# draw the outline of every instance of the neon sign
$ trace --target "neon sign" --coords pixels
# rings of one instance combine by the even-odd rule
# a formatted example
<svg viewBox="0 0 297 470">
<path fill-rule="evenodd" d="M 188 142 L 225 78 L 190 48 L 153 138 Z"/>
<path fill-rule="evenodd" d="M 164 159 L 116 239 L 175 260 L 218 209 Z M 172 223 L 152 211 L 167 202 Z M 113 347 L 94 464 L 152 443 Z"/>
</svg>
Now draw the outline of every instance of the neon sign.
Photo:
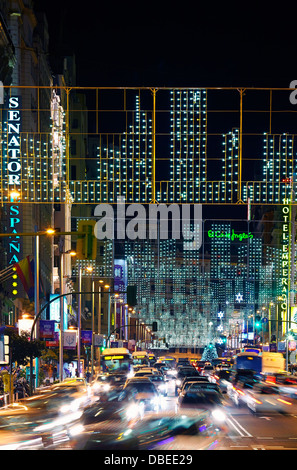
<svg viewBox="0 0 297 470">
<path fill-rule="evenodd" d="M 245 239 L 251 239 L 253 238 L 253 234 L 251 232 L 247 233 L 236 233 L 235 234 L 234 229 L 232 229 L 232 232 L 224 232 L 218 231 L 208 230 L 208 237 L 211 238 L 217 238 L 215 239 L 224 238 L 228 238 L 232 241 L 236 240 L 234 239 L 239 239 L 239 241 L 241 241 Z"/>
<path fill-rule="evenodd" d="M 290 261 L 290 250 L 289 252 L 290 244 L 290 207 L 288 198 L 283 200 L 284 205 L 282 207 L 282 238 L 281 242 L 282 248 L 281 260 L 282 264 L 281 275 L 281 285 L 282 289 L 281 293 L 282 301 L 280 306 L 281 310 L 281 314 L 283 319 L 287 320 L 288 302 L 289 283 Z M 282 326 L 285 328 L 285 325 Z"/>
<path fill-rule="evenodd" d="M 8 231 L 13 234 L 17 234 L 20 230 L 21 219 L 20 218 L 20 206 L 14 203 L 20 198 L 15 195 L 18 194 L 21 183 L 20 179 L 21 173 L 21 160 L 20 156 L 21 142 L 20 137 L 21 127 L 20 104 L 20 97 L 16 96 L 11 96 L 8 100 L 7 127 L 7 160 L 8 182 L 11 204 L 9 208 L 9 224 Z M 20 237 L 16 235 L 9 238 L 8 247 L 8 263 L 9 265 L 17 263 L 20 259 L 21 250 Z M 14 196 L 12 196 L 12 192 L 14 192 Z"/>
</svg>

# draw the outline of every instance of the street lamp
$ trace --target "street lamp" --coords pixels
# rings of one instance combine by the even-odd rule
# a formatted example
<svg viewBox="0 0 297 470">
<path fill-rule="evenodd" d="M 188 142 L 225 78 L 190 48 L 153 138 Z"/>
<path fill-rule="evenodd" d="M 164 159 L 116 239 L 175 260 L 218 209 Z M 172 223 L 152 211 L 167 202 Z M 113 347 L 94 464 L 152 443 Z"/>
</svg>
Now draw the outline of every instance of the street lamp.
<svg viewBox="0 0 297 470">
<path fill-rule="evenodd" d="M 77 253 L 72 250 L 68 250 L 65 252 L 60 252 L 60 296 L 61 294 L 60 303 L 60 329 L 59 352 L 59 380 L 63 382 L 63 367 L 64 361 L 63 357 L 64 341 L 64 297 L 62 297 L 64 294 L 64 255 L 67 254 L 74 257 Z"/>
</svg>

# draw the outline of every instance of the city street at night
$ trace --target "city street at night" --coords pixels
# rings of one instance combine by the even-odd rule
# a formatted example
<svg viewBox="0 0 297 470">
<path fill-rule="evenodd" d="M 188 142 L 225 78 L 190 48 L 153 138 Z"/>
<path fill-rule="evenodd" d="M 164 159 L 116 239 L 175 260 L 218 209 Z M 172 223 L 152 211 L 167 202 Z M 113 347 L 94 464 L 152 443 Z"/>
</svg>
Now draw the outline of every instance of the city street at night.
<svg viewBox="0 0 297 470">
<path fill-rule="evenodd" d="M 197 465 L 201 450 L 297 450 L 297 120 L 297 87 L 295 19 L 282 8 L 238 4 L 234 7 L 200 1 L 174 5 L 165 2 L 141 4 L 89 1 L 86 5 L 65 0 L 0 0 L 0 450 L 97 451 L 101 465 Z"/>
</svg>

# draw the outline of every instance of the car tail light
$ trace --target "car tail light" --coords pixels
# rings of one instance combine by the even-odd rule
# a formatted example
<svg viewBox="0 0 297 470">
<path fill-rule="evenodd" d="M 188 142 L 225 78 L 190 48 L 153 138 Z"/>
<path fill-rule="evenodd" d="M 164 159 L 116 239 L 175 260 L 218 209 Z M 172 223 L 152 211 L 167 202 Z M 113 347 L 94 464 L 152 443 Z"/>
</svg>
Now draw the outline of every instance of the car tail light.
<svg viewBox="0 0 297 470">
<path fill-rule="evenodd" d="M 292 403 L 282 399 L 278 398 L 277 401 L 278 401 L 285 404 L 290 405 L 292 405 Z"/>
<path fill-rule="evenodd" d="M 259 400 L 253 397 L 252 398 L 252 399 L 255 403 L 260 404 L 261 404 L 264 403 Z"/>
</svg>

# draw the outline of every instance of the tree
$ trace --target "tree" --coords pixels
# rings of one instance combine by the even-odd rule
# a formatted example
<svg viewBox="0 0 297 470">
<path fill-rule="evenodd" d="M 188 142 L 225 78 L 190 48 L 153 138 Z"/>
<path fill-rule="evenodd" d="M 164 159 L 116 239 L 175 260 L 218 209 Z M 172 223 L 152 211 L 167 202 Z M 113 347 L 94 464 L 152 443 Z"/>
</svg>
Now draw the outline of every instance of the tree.
<svg viewBox="0 0 297 470">
<path fill-rule="evenodd" d="M 204 361 L 208 361 L 210 362 L 214 359 L 218 357 L 217 351 L 215 346 L 213 343 L 209 343 L 204 349 L 201 360 Z"/>
<path fill-rule="evenodd" d="M 31 357 L 40 357 L 44 348 L 43 342 L 39 340 L 34 340 L 30 341 L 28 335 L 24 334 L 20 335 L 15 331 L 10 329 L 6 329 L 3 333 L 9 335 L 10 339 L 10 345 L 12 357 L 12 363 L 17 362 L 18 365 L 26 365 L 29 361 Z"/>
</svg>

